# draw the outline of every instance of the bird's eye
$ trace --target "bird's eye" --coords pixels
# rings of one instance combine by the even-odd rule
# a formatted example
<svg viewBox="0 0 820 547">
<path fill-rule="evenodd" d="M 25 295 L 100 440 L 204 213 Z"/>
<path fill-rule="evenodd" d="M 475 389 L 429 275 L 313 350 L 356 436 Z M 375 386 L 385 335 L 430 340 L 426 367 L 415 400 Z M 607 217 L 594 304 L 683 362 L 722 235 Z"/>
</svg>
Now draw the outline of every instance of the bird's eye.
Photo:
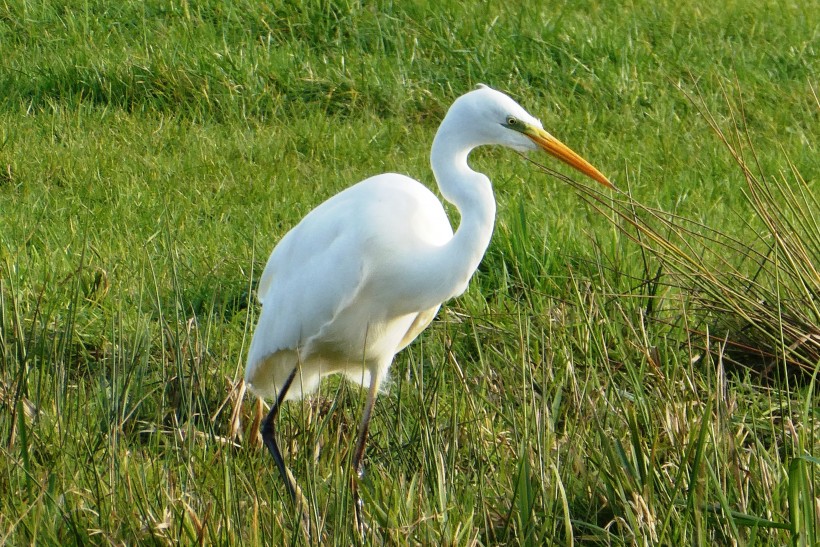
<svg viewBox="0 0 820 547">
<path fill-rule="evenodd" d="M 511 116 L 510 115 L 507 119 L 507 122 L 506 122 L 508 126 L 515 126 L 518 122 L 519 121 L 515 118 Z"/>
</svg>

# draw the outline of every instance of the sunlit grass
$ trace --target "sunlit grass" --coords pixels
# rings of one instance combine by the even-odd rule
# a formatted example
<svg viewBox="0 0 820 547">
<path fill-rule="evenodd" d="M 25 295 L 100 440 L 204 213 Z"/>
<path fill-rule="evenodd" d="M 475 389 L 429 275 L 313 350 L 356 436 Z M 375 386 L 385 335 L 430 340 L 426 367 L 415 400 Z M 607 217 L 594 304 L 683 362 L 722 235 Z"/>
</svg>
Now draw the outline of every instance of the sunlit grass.
<svg viewBox="0 0 820 547">
<path fill-rule="evenodd" d="M 815 311 L 811 265 L 816 269 L 817 136 L 817 15 L 799 2 L 658 3 L 492 4 L 449 2 L 406 6 L 327 2 L 301 8 L 278 2 L 86 2 L 81 5 L 18 0 L 0 8 L 0 544 L 275 544 L 300 540 L 296 514 L 268 454 L 247 438 L 254 408 L 235 391 L 257 309 L 253 289 L 272 246 L 298 219 L 328 196 L 373 173 L 398 170 L 433 185 L 427 157 L 436 125 L 453 98 L 481 81 L 508 91 L 632 196 L 619 202 L 627 215 L 658 211 L 660 220 L 679 219 L 767 256 L 806 267 L 765 287 L 781 304 L 763 307 L 752 298 L 747 319 L 785 320 L 772 333 L 787 334 L 797 294 Z M 687 291 L 670 255 L 643 248 L 574 189 L 506 151 L 478 150 L 472 163 L 493 179 L 500 210 L 493 242 L 467 293 L 444 306 L 436 322 L 395 360 L 388 392 L 376 404 L 362 490 L 375 544 L 810 544 L 817 538 L 818 458 L 816 354 L 798 352 L 799 337 L 739 337 Z M 364 394 L 331 380 L 313 400 L 287 406 L 279 425 L 286 458 L 308 496 L 321 539 L 338 545 L 353 543 L 349 459 Z M 721 273 L 753 275 L 748 259 L 701 241 L 694 266 L 725 265 Z M 741 168 L 711 126 L 725 130 L 725 141 L 744 153 Z M 759 178 L 777 192 L 748 197 Z M 241 438 L 231 438 L 233 411 L 242 416 Z M 763 359 L 736 350 L 754 340 Z M 675 239 L 669 224 L 654 225 L 662 238 Z"/>
</svg>

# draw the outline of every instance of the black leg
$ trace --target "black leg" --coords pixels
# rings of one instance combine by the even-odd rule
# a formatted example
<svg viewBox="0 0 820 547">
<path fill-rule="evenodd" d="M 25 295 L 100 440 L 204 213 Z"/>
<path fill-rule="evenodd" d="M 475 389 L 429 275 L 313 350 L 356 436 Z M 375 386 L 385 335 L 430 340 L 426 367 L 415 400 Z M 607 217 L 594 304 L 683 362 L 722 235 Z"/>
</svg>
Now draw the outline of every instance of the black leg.
<svg viewBox="0 0 820 547">
<path fill-rule="evenodd" d="M 263 442 L 270 452 L 277 466 L 291 498 L 301 512 L 302 530 L 309 545 L 311 534 L 310 529 L 310 522 L 305 501 L 295 481 L 287 469 L 275 439 L 275 421 L 280 407 L 298 371 L 297 366 L 287 378 L 262 425 L 261 431 Z"/>
<path fill-rule="evenodd" d="M 371 383 L 358 432 L 357 439 L 352 464 L 354 473 L 351 479 L 351 489 L 354 503 L 355 515 L 355 523 L 356 527 L 363 539 L 367 528 L 363 518 L 363 502 L 358 492 L 358 482 L 363 473 L 362 464 L 372 411 L 375 403 L 379 382 L 379 378 L 373 377 Z"/>
<path fill-rule="evenodd" d="M 263 442 L 270 452 L 274 460 L 285 483 L 292 500 L 296 501 L 296 487 L 295 482 L 288 472 L 281 454 L 276 442 L 275 435 L 275 421 L 282 403 L 295 377 L 298 368 L 294 368 L 286 380 L 262 425 L 261 431 Z"/>
</svg>

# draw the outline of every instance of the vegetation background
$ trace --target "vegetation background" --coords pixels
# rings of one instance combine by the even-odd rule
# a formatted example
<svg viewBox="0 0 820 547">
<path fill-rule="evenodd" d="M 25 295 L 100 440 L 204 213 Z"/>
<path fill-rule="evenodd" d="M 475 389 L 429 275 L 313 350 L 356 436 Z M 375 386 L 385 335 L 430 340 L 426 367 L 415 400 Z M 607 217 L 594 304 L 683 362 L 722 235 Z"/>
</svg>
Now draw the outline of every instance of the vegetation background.
<svg viewBox="0 0 820 547">
<path fill-rule="evenodd" d="M 244 428 L 252 421 L 252 401 L 236 398 L 257 305 L 252 294 L 267 255 L 285 231 L 322 200 L 371 174 L 397 170 L 434 186 L 427 155 L 437 125 L 453 99 L 481 81 L 508 92 L 642 204 L 684 216 L 746 243 L 760 235 L 745 176 L 708 122 L 730 129 L 743 118 L 741 136 L 754 146 L 750 164 L 816 205 L 820 7 L 816 1 L 633 1 L 408 2 L 205 0 L 47 1 L 5 0 L 0 12 L 0 544 L 299 544 L 298 520 L 269 455 L 247 438 L 232 438 L 231 414 L 238 411 Z M 793 373 L 786 342 L 766 348 L 766 355 L 729 353 L 731 331 L 714 327 L 716 317 L 690 308 L 684 294 L 658 282 L 645 249 L 573 189 L 505 150 L 478 150 L 472 162 L 494 180 L 499 212 L 493 243 L 467 294 L 448 303 L 422 337 L 396 358 L 389 390 L 375 405 L 363 490 L 373 544 L 811 544 L 817 540 L 820 503 L 816 361 Z M 311 501 L 319 539 L 340 545 L 354 542 L 348 463 L 364 394 L 342 382 L 328 381 L 317 398 L 286 407 L 279 421 L 287 459 Z M 810 291 L 803 311 L 817 313 Z"/>
</svg>

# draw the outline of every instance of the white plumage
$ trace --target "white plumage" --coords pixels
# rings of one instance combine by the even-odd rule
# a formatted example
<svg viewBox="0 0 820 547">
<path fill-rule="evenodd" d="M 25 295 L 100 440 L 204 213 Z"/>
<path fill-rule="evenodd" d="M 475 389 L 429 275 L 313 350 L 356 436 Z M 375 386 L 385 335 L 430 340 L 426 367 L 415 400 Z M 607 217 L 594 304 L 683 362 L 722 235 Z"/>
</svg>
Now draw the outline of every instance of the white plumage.
<svg viewBox="0 0 820 547">
<path fill-rule="evenodd" d="M 323 375 L 342 372 L 352 381 L 369 386 L 371 371 L 364 363 L 390 364 L 384 355 L 392 355 L 411 341 L 430 321 L 438 308 L 437 302 L 421 308 L 414 292 L 395 290 L 418 256 L 443 245 L 452 238 L 452 229 L 440 203 L 426 187 L 407 177 L 395 174 L 383 174 L 366 180 L 341 192 L 312 211 L 280 241 L 269 258 L 258 287 L 258 297 L 263 307 L 250 349 L 246 379 L 256 394 L 274 398 L 298 361 L 303 364 L 285 399 L 296 399 L 313 391 Z M 374 232 L 374 226 L 393 227 Z"/>
<path fill-rule="evenodd" d="M 439 127 L 431 151 L 431 164 L 442 196 L 457 207 L 462 218 L 455 234 L 438 198 L 421 183 L 399 174 L 382 174 L 363 181 L 324 201 L 281 239 L 269 258 L 257 289 L 262 308 L 250 347 L 245 380 L 257 395 L 276 399 L 262 427 L 262 436 L 276 463 L 292 497 L 301 500 L 301 494 L 284 463 L 275 440 L 274 422 L 281 403 L 315 391 L 323 375 L 339 373 L 369 389 L 353 458 L 354 469 L 359 472 L 370 416 L 377 392 L 396 353 L 412 341 L 432 320 L 442 302 L 463 292 L 483 256 L 491 238 L 495 215 L 495 203 L 489 178 L 470 169 L 466 159 L 473 148 L 483 145 L 501 145 L 524 151 L 541 148 L 608 187 L 612 184 L 586 161 L 542 129 L 541 123 L 505 94 L 483 86 L 456 99 Z M 361 504 L 353 481 L 357 525 L 362 531 Z M 303 503 L 303 521 L 309 522 Z"/>
</svg>

